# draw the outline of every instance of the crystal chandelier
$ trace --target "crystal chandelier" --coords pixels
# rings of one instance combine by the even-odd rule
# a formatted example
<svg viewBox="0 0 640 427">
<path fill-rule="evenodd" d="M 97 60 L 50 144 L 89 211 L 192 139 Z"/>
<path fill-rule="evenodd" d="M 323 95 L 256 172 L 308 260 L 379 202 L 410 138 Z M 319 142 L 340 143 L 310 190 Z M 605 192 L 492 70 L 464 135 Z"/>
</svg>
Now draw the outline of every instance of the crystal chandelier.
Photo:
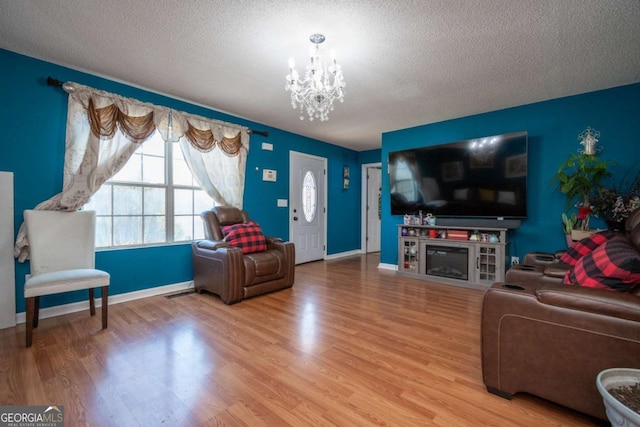
<svg viewBox="0 0 640 427">
<path fill-rule="evenodd" d="M 300 108 L 300 120 L 305 120 L 303 111 L 305 108 L 310 121 L 317 117 L 321 121 L 327 121 L 329 112 L 334 109 L 333 104 L 336 99 L 344 103 L 345 88 L 346 84 L 343 77 L 342 68 L 336 61 L 334 56 L 328 64 L 323 61 L 320 45 L 325 40 L 325 36 L 321 34 L 311 34 L 310 41 L 315 44 L 310 51 L 310 61 L 306 68 L 304 79 L 300 80 L 292 57 L 289 61 L 290 72 L 286 77 L 286 90 L 291 92 L 291 104 L 294 109 Z"/>
</svg>

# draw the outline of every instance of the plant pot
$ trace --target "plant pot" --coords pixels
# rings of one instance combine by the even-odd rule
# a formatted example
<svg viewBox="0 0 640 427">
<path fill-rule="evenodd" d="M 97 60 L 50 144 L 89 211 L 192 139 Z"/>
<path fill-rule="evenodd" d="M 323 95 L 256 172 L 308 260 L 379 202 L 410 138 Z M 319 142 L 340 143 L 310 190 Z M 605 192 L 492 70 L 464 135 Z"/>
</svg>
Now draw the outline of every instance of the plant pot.
<svg viewBox="0 0 640 427">
<path fill-rule="evenodd" d="M 634 411 L 623 404 L 608 391 L 621 386 L 628 386 L 640 383 L 640 369 L 624 368 L 613 368 L 604 370 L 598 374 L 596 381 L 597 388 L 603 398 L 607 416 L 613 427 L 640 427 L 640 413 Z"/>
<path fill-rule="evenodd" d="M 595 231 L 591 230 L 577 230 L 575 229 L 571 231 L 571 237 L 573 241 L 578 241 L 588 237 L 595 233 Z"/>
</svg>

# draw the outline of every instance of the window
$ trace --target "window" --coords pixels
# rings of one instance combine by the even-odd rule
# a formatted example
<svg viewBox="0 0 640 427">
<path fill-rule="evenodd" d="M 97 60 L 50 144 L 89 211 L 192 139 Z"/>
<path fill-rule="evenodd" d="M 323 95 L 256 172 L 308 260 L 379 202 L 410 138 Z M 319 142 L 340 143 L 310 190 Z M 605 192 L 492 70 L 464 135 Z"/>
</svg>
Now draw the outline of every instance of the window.
<svg viewBox="0 0 640 427">
<path fill-rule="evenodd" d="M 96 246 L 104 248 L 140 246 L 186 241 L 203 238 L 204 232 L 199 213 L 212 207 L 214 202 L 195 182 L 180 149 L 178 142 L 166 143 L 157 131 L 152 137 L 141 145 L 119 172 L 106 182 L 92 197 L 83 209 L 96 211 Z"/>
</svg>

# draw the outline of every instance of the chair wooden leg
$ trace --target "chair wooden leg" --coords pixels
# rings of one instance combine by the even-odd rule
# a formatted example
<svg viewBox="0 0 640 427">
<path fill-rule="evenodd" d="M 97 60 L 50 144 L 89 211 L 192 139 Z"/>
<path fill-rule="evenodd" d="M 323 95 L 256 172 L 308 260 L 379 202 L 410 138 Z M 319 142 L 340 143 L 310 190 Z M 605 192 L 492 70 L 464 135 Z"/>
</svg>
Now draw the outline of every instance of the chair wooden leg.
<svg viewBox="0 0 640 427">
<path fill-rule="evenodd" d="M 35 297 L 34 298 L 34 307 L 33 316 L 32 320 L 33 328 L 37 328 L 39 323 L 39 296 Z"/>
<path fill-rule="evenodd" d="M 91 288 L 87 291 L 89 291 L 90 313 L 91 316 L 95 315 L 95 303 L 94 292 L 94 288 Z"/>
<path fill-rule="evenodd" d="M 107 328 L 108 318 L 108 286 L 103 286 L 101 290 L 101 294 L 102 302 L 101 300 L 102 308 L 102 328 L 105 329 Z"/>
<path fill-rule="evenodd" d="M 36 297 L 30 297 L 26 299 L 26 346 L 27 348 L 31 347 L 32 343 L 32 338 L 34 318 L 35 303 Z"/>
</svg>

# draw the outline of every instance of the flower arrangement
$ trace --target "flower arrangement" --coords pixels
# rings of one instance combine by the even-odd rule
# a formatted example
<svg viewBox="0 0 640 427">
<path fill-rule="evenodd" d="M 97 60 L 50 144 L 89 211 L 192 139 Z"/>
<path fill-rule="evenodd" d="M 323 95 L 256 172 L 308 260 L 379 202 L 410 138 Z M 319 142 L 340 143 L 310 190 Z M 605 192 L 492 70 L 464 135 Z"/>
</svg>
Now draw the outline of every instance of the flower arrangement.
<svg viewBox="0 0 640 427">
<path fill-rule="evenodd" d="M 589 222 L 590 216 L 593 211 L 592 206 L 583 202 L 579 202 L 576 206 L 578 208 L 578 212 L 576 216 L 576 224 L 575 228 L 581 230 L 585 230 L 583 231 L 589 230 Z"/>
<path fill-rule="evenodd" d="M 640 171 L 629 184 L 610 187 L 602 187 L 598 188 L 597 192 L 590 197 L 590 202 L 593 207 L 593 214 L 603 217 L 607 221 L 615 223 L 621 223 L 625 221 L 631 212 L 640 206 Z"/>
</svg>

